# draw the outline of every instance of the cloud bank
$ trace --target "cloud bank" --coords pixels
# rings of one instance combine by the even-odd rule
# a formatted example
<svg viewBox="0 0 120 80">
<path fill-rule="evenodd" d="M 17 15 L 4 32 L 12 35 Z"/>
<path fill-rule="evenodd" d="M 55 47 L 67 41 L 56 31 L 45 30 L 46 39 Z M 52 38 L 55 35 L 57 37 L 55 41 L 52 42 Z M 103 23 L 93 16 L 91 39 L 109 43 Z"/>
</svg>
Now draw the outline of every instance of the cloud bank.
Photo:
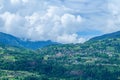
<svg viewBox="0 0 120 80">
<path fill-rule="evenodd" d="M 118 0 L 92 0 L 94 1 L 88 0 L 0 0 L 0 31 L 3 32 L 11 34 L 21 38 L 38 41 L 39 40 L 50 40 L 63 43 L 79 43 L 83 42 L 93 36 L 97 35 L 101 35 L 101 34 L 115 31 L 120 30 L 119 23 L 120 25 L 120 14 L 119 16 L 120 9 L 119 11 L 120 6 L 119 5 L 120 1 Z"/>
</svg>

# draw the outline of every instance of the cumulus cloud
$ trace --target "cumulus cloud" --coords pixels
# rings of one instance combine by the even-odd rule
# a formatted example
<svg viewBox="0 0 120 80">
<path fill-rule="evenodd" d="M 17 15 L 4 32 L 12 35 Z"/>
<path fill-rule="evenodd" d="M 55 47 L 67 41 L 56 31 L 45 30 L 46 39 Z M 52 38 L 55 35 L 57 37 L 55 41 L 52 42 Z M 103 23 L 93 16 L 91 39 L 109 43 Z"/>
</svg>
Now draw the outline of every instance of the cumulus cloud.
<svg viewBox="0 0 120 80">
<path fill-rule="evenodd" d="M 64 34 L 62 35 L 57 37 L 57 41 L 59 42 L 66 43 L 74 43 L 72 42 L 77 43 L 81 43 L 85 42 L 85 39 L 80 37 L 79 38 L 77 34 L 68 34 L 70 35 L 66 34 Z"/>
<path fill-rule="evenodd" d="M 10 33 L 17 36 L 22 37 L 23 34 L 25 30 L 24 25 L 24 20 L 20 15 L 14 14 L 7 12 L 6 12 L 2 14 L 1 13 L 0 18 L 3 22 L 2 21 L 3 25 L 2 24 L 3 28 L 3 31 L 9 33 Z M 21 32 L 22 30 L 22 34 Z"/>
<path fill-rule="evenodd" d="M 76 16 L 71 14 L 65 13 L 65 12 L 61 10 L 61 11 L 62 12 L 58 13 L 59 8 L 57 7 L 51 6 L 45 11 L 47 12 L 43 15 L 39 13 L 33 13 L 32 15 L 28 16 L 25 17 L 27 25 L 28 27 L 29 25 L 29 38 L 31 38 L 35 40 L 46 40 L 50 39 L 54 41 L 62 42 L 66 43 L 68 42 L 69 44 L 69 42 L 73 43 L 70 41 L 68 40 L 71 40 L 66 38 L 68 41 L 58 40 L 57 38 L 62 36 L 60 35 L 66 35 L 64 34 L 72 36 L 71 34 L 75 33 L 80 30 L 80 28 L 79 24 L 81 24 L 82 20 L 81 16 Z M 37 36 L 34 36 L 34 33 L 37 33 Z M 75 37 L 70 37 L 73 38 L 77 38 Z M 78 41 L 76 40 L 76 42 L 80 42 Z M 74 43 L 74 40 L 72 40 L 73 41 Z M 39 36 L 41 37 L 38 37 Z"/>
<path fill-rule="evenodd" d="M 22 38 L 24 38 L 32 40 L 50 40 L 59 42 L 64 43 L 78 43 L 83 42 L 89 38 L 96 35 L 95 32 L 96 31 L 100 32 L 98 35 L 105 33 L 114 31 L 119 30 L 120 17 L 119 13 L 120 13 L 119 7 L 120 8 L 119 4 L 120 2 L 119 0 L 94 0 L 95 1 L 87 0 L 0 0 L 0 31 L 8 33 L 16 36 Z M 89 32 L 89 33 L 90 34 L 86 34 L 85 32 Z M 82 34 L 78 34 L 81 32 L 82 32 Z M 93 31 L 91 32 L 88 31 Z"/>
</svg>

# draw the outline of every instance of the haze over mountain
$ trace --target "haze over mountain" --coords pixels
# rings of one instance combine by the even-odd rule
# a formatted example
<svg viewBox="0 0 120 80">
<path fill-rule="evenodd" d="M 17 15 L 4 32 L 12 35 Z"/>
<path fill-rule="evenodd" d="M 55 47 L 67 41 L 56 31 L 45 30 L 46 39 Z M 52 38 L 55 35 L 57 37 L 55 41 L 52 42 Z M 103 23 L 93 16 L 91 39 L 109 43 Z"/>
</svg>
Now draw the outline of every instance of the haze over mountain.
<svg viewBox="0 0 120 80">
<path fill-rule="evenodd" d="M 0 43 L 6 44 L 12 46 L 17 46 L 31 49 L 35 49 L 47 46 L 49 45 L 58 44 L 57 42 L 53 42 L 49 40 L 47 41 L 35 41 L 23 40 L 14 36 L 12 36 L 12 35 L 0 32 Z"/>
<path fill-rule="evenodd" d="M 51 40 L 45 41 L 35 41 L 23 40 L 14 36 L 12 36 L 12 35 L 0 32 L 0 43 L 6 44 L 12 46 L 17 46 L 31 49 L 36 49 L 44 47 L 50 45 L 58 44 L 60 43 L 49 41 Z M 108 39 L 115 38 L 120 38 L 120 31 L 117 31 L 117 32 L 106 34 L 105 34 L 101 36 L 94 37 L 87 41 L 87 42 L 91 41 L 95 41 Z"/>
</svg>

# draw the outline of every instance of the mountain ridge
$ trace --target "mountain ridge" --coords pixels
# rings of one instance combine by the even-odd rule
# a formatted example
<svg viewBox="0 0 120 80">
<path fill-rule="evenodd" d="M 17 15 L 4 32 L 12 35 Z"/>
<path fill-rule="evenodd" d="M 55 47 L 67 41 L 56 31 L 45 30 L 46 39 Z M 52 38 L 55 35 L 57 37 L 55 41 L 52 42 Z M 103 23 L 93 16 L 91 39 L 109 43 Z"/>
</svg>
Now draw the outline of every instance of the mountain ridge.
<svg viewBox="0 0 120 80">
<path fill-rule="evenodd" d="M 18 46 L 31 49 L 35 49 L 43 47 L 50 45 L 59 44 L 56 42 L 52 42 L 51 40 L 43 41 L 31 41 L 27 40 L 25 41 L 19 38 L 12 35 L 1 32 L 0 33 L 0 41 L 1 43 L 13 46 Z"/>
<path fill-rule="evenodd" d="M 0 41 L 1 43 L 6 44 L 12 46 L 17 46 L 26 48 L 31 49 L 36 49 L 48 46 L 50 45 L 59 44 L 61 43 L 53 42 L 51 40 L 43 41 L 37 41 L 23 40 L 19 38 L 12 35 L 6 33 L 0 32 Z M 111 33 L 100 35 L 102 36 L 97 36 L 92 38 L 85 42 L 85 43 L 88 42 L 94 41 L 92 42 L 96 41 L 108 39 L 115 38 L 120 38 L 120 31 L 118 31 L 116 32 Z"/>
<path fill-rule="evenodd" d="M 114 38 L 120 38 L 120 31 L 117 31 L 115 32 L 104 34 L 100 36 L 94 37 L 88 40 L 89 41 L 95 41 L 107 39 Z"/>
</svg>

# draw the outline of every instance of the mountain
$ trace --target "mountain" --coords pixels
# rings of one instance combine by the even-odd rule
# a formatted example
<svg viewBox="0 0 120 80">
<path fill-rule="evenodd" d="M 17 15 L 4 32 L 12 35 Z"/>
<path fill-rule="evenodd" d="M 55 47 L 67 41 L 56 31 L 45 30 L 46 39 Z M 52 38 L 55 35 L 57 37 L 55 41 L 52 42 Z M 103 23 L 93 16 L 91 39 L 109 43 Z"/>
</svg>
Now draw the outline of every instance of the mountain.
<svg viewBox="0 0 120 80">
<path fill-rule="evenodd" d="M 1 44 L 0 42 L 0 80 L 120 80 L 120 37 L 114 37 L 116 38 L 111 37 L 107 38 L 94 41 L 88 41 L 82 44 L 60 44 L 47 46 L 40 48 L 36 50 L 32 50 L 15 46 L 13 47 L 9 45 Z"/>
<path fill-rule="evenodd" d="M 58 43 L 50 41 L 51 40 L 45 41 L 26 41 L 22 40 L 19 38 L 12 36 L 12 35 L 0 32 L 0 41 L 1 43 L 13 46 L 18 46 L 31 49 L 35 49 L 47 46 L 49 45 L 58 44 Z"/>
<path fill-rule="evenodd" d="M 94 41 L 107 39 L 116 38 L 120 38 L 120 31 L 118 31 L 116 32 L 107 34 L 101 35 L 103 36 L 98 36 L 90 39 L 89 41 Z"/>
</svg>

